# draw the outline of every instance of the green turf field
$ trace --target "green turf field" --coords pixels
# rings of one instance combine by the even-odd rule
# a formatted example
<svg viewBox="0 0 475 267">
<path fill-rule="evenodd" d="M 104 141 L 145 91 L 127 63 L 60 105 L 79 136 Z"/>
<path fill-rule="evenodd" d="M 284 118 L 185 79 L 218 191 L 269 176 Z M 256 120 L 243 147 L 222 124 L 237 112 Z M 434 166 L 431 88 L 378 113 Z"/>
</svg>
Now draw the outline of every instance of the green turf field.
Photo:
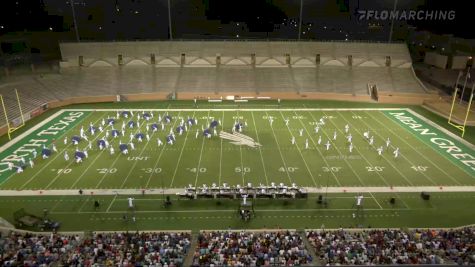
<svg viewBox="0 0 475 267">
<path fill-rule="evenodd" d="M 397 106 L 336 102 L 287 102 L 280 106 L 264 102 L 245 105 L 202 104 L 196 109 L 191 103 L 173 102 L 78 105 L 62 110 L 58 109 L 35 118 L 15 134 L 15 139 L 2 145 L 0 149 L 0 216 L 13 223 L 12 213 L 21 208 L 39 216 L 46 207 L 51 218 L 62 222 L 62 230 L 99 230 L 178 229 L 275 228 L 366 227 L 449 227 L 473 224 L 475 215 L 471 210 L 474 204 L 475 166 L 473 145 L 453 134 L 453 129 L 440 127 L 445 121 L 419 107 L 401 108 Z M 189 184 L 198 186 L 227 183 L 232 186 L 239 184 L 268 185 L 273 182 L 299 185 L 318 192 L 326 192 L 326 188 L 330 188 L 328 208 L 316 203 L 317 194 L 311 194 L 308 200 L 254 200 L 255 216 L 250 222 L 242 222 L 237 214 L 238 200 L 178 200 L 173 194 Z M 73 158 L 75 149 L 84 150 L 89 142 L 82 140 L 77 147 L 71 143 L 71 137 L 79 134 L 81 127 L 88 128 L 91 122 L 96 128 L 108 117 L 113 117 L 125 110 L 134 111 L 134 118 L 117 118 L 113 128 L 120 130 L 122 122 L 137 121 L 136 115 L 144 111 L 154 115 L 150 121 L 140 120 L 142 126 L 127 130 L 125 136 L 107 139 L 116 150 L 113 156 L 109 150 L 100 151 L 96 143 L 113 127 L 104 125 L 104 133 L 88 135 L 92 145 L 84 162 L 76 163 Z M 231 133 L 233 125 L 238 121 L 244 124 L 242 134 L 247 137 L 232 141 L 215 136 L 204 138 L 201 131 L 214 120 L 222 122 L 215 130 Z M 199 121 L 180 136 L 175 130 L 176 142 L 172 145 L 157 146 L 157 138 L 166 143 L 165 137 L 180 124 L 181 119 L 194 118 Z M 133 140 L 136 148 L 127 155 L 119 153 L 118 143 L 129 143 L 129 133 L 149 133 L 151 142 Z M 31 158 L 33 148 L 39 152 L 33 168 L 27 167 L 22 174 L 8 170 L 7 162 L 20 163 L 20 157 Z M 173 119 L 157 132 L 146 131 L 147 124 L 157 123 L 167 113 Z M 355 192 L 365 191 L 364 211 L 355 211 Z M 47 159 L 41 159 L 40 152 L 43 144 L 50 149 L 53 141 L 58 149 Z M 127 197 L 136 193 L 136 211 L 127 210 Z M 345 131 L 346 123 L 353 138 L 354 150 L 350 153 Z M 434 192 L 430 201 L 423 201 L 418 194 L 429 188 Z M 169 192 L 173 202 L 171 207 L 163 208 L 163 200 Z M 373 146 L 363 136 L 364 131 L 369 131 L 374 140 Z M 324 117 L 325 124 L 315 133 L 315 125 Z M 237 142 L 249 143 L 249 138 L 260 145 L 254 147 Z M 95 199 L 102 204 L 98 210 L 92 209 Z M 399 157 L 395 158 L 392 151 L 397 147 L 401 150 Z M 466 135 L 467 140 L 474 140 L 470 127 Z M 384 146 L 382 156 L 378 155 L 376 147 Z M 85 189 L 86 195 L 78 196 L 77 189 Z M 396 205 L 389 204 L 389 198 L 396 198 Z M 65 150 L 71 159 L 67 161 L 63 158 Z M 143 188 L 148 189 L 145 195 L 139 195 Z M 131 222 L 130 216 L 136 216 L 137 222 Z M 328 151 L 324 145 L 328 141 L 331 145 Z M 297 144 L 290 143 L 293 135 Z M 386 138 L 392 142 L 386 147 Z M 346 189 L 354 193 L 343 193 Z"/>
<path fill-rule="evenodd" d="M 307 199 L 277 200 L 254 200 L 255 217 L 247 222 L 242 221 L 237 212 L 239 200 L 179 200 L 172 196 L 172 206 L 165 208 L 163 204 L 164 195 L 135 195 L 136 210 L 132 212 L 127 208 L 127 195 L 109 196 L 92 196 L 88 195 L 56 196 L 0 197 L 0 216 L 13 223 L 13 212 L 24 207 L 26 211 L 41 217 L 44 208 L 48 209 L 49 217 L 62 223 L 61 231 L 130 230 L 195 230 L 218 229 L 259 229 L 263 228 L 276 229 L 280 228 L 295 229 L 337 228 L 341 227 L 348 228 L 362 227 L 383 228 L 387 227 L 402 228 L 456 227 L 474 223 L 473 205 L 475 204 L 475 192 L 458 192 L 456 193 L 432 193 L 430 201 L 422 200 L 418 193 L 407 193 L 391 194 L 383 193 L 365 194 L 364 209 L 360 211 L 354 210 L 355 194 L 345 193 L 328 194 L 328 207 L 316 203 L 316 195 L 312 195 Z M 100 209 L 95 210 L 93 204 L 96 199 L 101 203 Z M 390 197 L 397 197 L 396 202 L 393 206 L 388 201 Z M 132 215 L 136 217 L 135 224 L 131 219 Z M 125 214 L 128 220 L 122 219 Z"/>
<path fill-rule="evenodd" d="M 97 127 L 106 117 L 116 117 L 116 110 L 65 110 L 55 113 L 56 117 L 39 125 L 38 129 L 13 142 L 11 147 L 2 152 L 3 171 L 0 175 L 0 188 L 17 190 L 32 189 L 100 189 L 181 188 L 189 184 L 196 186 L 227 183 L 231 185 L 252 183 L 268 185 L 272 182 L 311 187 L 341 186 L 348 187 L 427 186 L 460 186 L 475 185 L 474 156 L 471 145 L 442 130 L 409 110 L 400 109 L 218 109 L 146 110 L 154 114 L 154 118 L 147 122 L 142 118 L 140 127 L 126 128 L 125 136 L 107 138 L 116 151 L 113 156 L 106 150 L 99 151 L 97 140 L 105 138 L 105 131 L 111 130 L 111 126 L 104 126 L 104 132 L 88 136 L 93 146 L 82 163 L 75 163 L 73 157 L 76 147 L 70 141 L 71 136 L 78 135 L 81 127 L 87 129 L 90 123 Z M 235 144 L 229 140 L 215 136 L 206 139 L 201 133 L 213 120 L 220 121 L 217 132 L 224 131 L 229 133 L 237 120 L 245 124 L 242 134 L 252 138 L 262 146 L 254 147 Z M 32 147 L 40 151 L 43 144 L 51 148 L 51 142 L 55 142 L 58 151 L 45 160 L 38 156 L 34 161 L 34 168 L 26 168 L 24 172 L 19 174 L 6 170 L 5 158 L 19 165 L 19 154 L 30 159 Z M 166 114 L 172 116 L 172 121 L 165 124 L 165 129 L 153 132 L 149 128 L 150 142 L 145 139 L 140 143 L 134 138 L 135 150 L 126 155 L 119 153 L 118 143 L 129 143 L 129 134 L 146 133 L 146 124 L 158 123 L 157 118 Z M 157 138 L 166 143 L 165 137 L 180 124 L 181 119 L 194 118 L 198 120 L 198 124 L 191 127 L 181 135 L 176 133 L 176 142 L 172 145 L 157 146 Z M 114 127 L 120 130 L 122 122 L 137 121 L 136 114 L 142 114 L 142 110 L 136 110 L 133 119 L 120 117 Z M 346 123 L 353 138 L 354 150 L 350 153 L 345 131 Z M 363 135 L 364 130 L 374 137 L 374 144 L 370 145 Z M 326 124 L 316 134 L 315 125 L 323 117 Z M 88 145 L 88 141 L 82 140 L 77 147 L 82 152 Z M 394 158 L 393 151 L 397 146 L 401 152 L 399 158 Z M 376 147 L 384 146 L 382 156 L 378 155 Z M 69 162 L 64 159 L 65 150 L 71 156 Z M 328 141 L 331 145 L 328 151 L 324 145 Z M 388 137 L 391 142 L 388 148 L 385 141 Z M 293 136 L 296 141 L 295 145 L 290 144 Z M 61 123 L 69 119 L 68 125 Z M 65 137 L 69 141 L 63 144 Z M 308 148 L 304 145 L 308 139 Z M 196 131 L 200 132 L 196 139 Z"/>
</svg>

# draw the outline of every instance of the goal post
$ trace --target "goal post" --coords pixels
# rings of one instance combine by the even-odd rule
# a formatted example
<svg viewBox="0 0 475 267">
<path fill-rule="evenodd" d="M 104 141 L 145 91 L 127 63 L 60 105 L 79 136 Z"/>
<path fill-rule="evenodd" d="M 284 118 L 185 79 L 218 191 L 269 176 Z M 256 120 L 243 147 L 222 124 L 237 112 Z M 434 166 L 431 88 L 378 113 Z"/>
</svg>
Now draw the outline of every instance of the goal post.
<svg viewBox="0 0 475 267">
<path fill-rule="evenodd" d="M 455 108 L 459 105 L 463 108 L 462 104 L 458 104 L 456 102 L 457 96 L 459 89 L 456 85 L 454 92 L 451 106 L 448 120 L 448 124 L 452 126 L 453 126 L 461 131 L 461 136 L 464 137 L 467 121 L 471 110 L 471 106 L 473 101 L 474 96 L 475 82 L 471 90 L 470 98 L 469 98 L 465 112 L 465 115 L 463 120 L 462 123 L 458 123 L 453 120 L 454 114 L 454 108 Z M 461 99 L 464 98 L 462 94 Z"/>
<path fill-rule="evenodd" d="M 5 99 L 2 94 L 1 96 L 0 94 L 0 100 L 2 107 L 3 112 L 4 114 L 7 127 L 7 132 L 9 140 L 11 140 L 11 134 L 25 125 L 25 121 L 22 108 L 20 98 L 17 89 L 15 89 L 15 100 L 14 109 L 18 108 L 19 113 L 19 117 L 17 118 L 13 118 L 11 121 L 9 118 L 8 111 L 7 107 L 5 103 Z"/>
</svg>

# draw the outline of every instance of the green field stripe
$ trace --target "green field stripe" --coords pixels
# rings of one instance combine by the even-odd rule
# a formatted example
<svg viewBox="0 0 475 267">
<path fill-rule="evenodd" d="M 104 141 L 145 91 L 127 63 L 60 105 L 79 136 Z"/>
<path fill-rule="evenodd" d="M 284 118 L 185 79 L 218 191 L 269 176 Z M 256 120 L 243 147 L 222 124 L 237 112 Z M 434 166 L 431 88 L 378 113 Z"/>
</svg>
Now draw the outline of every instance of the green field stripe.
<svg viewBox="0 0 475 267">
<path fill-rule="evenodd" d="M 447 134 L 425 122 L 408 111 L 380 111 L 393 121 L 397 123 L 403 128 L 412 133 L 420 140 L 431 147 L 457 166 L 464 170 L 473 177 L 475 177 L 475 152 L 457 139 L 449 136 Z M 462 157 L 468 159 L 458 159 L 455 157 Z"/>
<path fill-rule="evenodd" d="M 49 146 L 53 141 L 60 138 L 71 129 L 75 127 L 78 123 L 82 121 L 93 112 L 87 111 L 76 112 L 70 111 L 63 111 L 60 115 L 40 127 L 25 137 L 23 138 L 1 153 L 0 152 L 0 157 L 3 163 L 8 156 L 15 154 L 15 152 L 34 140 L 42 139 L 41 145 Z M 9 179 L 12 174 L 16 173 L 13 171 L 6 171 L 2 173 L 0 171 L 0 184 L 2 184 Z M 24 159 L 33 157 L 31 153 L 27 153 Z M 72 121 L 67 118 L 71 118 L 74 116 L 78 116 L 78 118 Z M 41 151 L 41 148 L 36 150 L 40 150 L 38 154 L 40 157 Z M 82 114 L 79 116 L 80 112 Z M 60 129 L 64 125 L 64 127 Z"/>
<path fill-rule="evenodd" d="M 413 138 L 413 134 L 400 127 L 400 124 L 392 120 L 388 120 L 387 116 L 381 113 L 373 114 L 367 112 L 365 113 L 377 123 L 386 127 L 387 131 L 391 133 L 393 137 L 396 137 L 390 147 L 395 148 L 394 143 L 400 141 L 399 144 L 406 144 L 408 150 L 412 153 L 405 153 L 401 155 L 410 157 L 415 171 L 420 173 L 425 176 L 427 175 L 438 182 L 438 185 L 446 185 L 453 184 L 447 180 L 451 180 L 457 185 L 463 185 L 456 177 L 460 175 L 466 176 L 465 172 L 457 167 L 448 171 L 443 169 L 447 159 L 437 152 L 433 151 L 432 147 L 417 138 Z M 416 167 L 421 165 L 421 163 L 432 167 L 427 169 L 427 171 L 418 171 Z M 392 129 L 391 125 L 396 126 L 398 130 Z M 389 121 L 390 125 L 386 124 L 385 121 Z M 419 151 L 423 149 L 423 152 Z"/>
</svg>

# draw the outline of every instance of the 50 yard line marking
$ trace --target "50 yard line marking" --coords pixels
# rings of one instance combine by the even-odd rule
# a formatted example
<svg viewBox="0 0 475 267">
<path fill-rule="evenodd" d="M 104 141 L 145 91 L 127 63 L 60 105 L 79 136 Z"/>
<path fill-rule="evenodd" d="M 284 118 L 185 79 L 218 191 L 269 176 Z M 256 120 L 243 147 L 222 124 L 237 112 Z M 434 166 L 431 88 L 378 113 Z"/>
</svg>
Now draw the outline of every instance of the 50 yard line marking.
<svg viewBox="0 0 475 267">
<path fill-rule="evenodd" d="M 265 178 L 266 180 L 266 185 L 269 185 L 268 178 L 264 161 L 262 154 L 262 151 L 260 146 L 258 147 L 260 156 L 263 169 Z M 251 114 L 254 126 L 254 129 L 256 133 L 256 138 L 258 142 L 259 143 L 260 143 L 259 136 L 257 129 L 257 126 L 254 117 L 253 111 L 251 111 Z"/>
</svg>

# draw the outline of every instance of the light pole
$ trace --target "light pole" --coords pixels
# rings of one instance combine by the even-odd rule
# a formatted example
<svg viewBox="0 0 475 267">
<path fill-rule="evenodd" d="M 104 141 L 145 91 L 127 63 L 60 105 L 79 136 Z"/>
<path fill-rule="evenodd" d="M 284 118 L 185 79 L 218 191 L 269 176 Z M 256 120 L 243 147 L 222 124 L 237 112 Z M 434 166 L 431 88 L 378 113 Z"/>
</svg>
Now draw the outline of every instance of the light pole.
<svg viewBox="0 0 475 267">
<path fill-rule="evenodd" d="M 393 14 L 391 22 L 390 30 L 389 39 L 388 43 L 391 43 L 392 41 L 393 30 L 394 24 L 394 16 L 395 18 L 394 13 L 395 15 L 398 0 L 394 0 Z"/>
<path fill-rule="evenodd" d="M 75 33 L 77 42 L 80 42 L 80 40 L 79 36 L 77 23 L 76 18 L 74 6 L 74 0 L 69 0 L 70 2 L 72 12 L 74 28 L 75 29 Z"/>
<path fill-rule="evenodd" d="M 300 0 L 300 9 L 299 24 L 298 40 L 300 41 L 301 37 L 301 33 L 302 21 L 303 5 L 303 0 Z"/>
<path fill-rule="evenodd" d="M 168 4 L 168 14 L 169 34 L 170 40 L 173 40 L 172 28 L 171 21 L 171 15 L 170 4 L 170 0 L 167 0 Z"/>
</svg>

